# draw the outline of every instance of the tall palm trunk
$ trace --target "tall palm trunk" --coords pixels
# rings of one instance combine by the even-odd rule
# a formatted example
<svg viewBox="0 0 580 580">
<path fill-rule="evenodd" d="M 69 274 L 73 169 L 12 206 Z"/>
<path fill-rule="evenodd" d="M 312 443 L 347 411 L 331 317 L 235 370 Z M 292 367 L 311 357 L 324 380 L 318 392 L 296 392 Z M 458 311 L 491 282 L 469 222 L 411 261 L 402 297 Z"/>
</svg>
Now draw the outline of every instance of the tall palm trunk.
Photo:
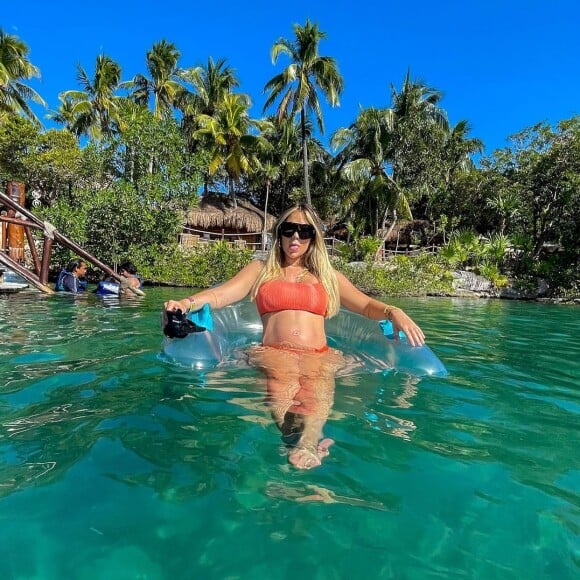
<svg viewBox="0 0 580 580">
<path fill-rule="evenodd" d="M 265 251 L 266 246 L 267 218 L 267 214 L 269 195 L 271 181 L 268 178 L 266 185 L 266 193 L 263 224 L 262 239 L 262 251 Z"/>
<path fill-rule="evenodd" d="M 304 184 L 304 189 L 306 201 L 307 205 L 311 205 L 311 199 L 309 185 L 308 157 L 306 134 L 306 127 L 305 112 L 303 107 L 301 110 L 301 130 L 302 136 L 303 158 Z"/>
<path fill-rule="evenodd" d="M 237 209 L 237 199 L 235 193 L 234 182 L 234 178 L 231 176 L 229 176 L 229 185 L 230 195 L 232 199 L 233 203 L 234 209 Z"/>
<path fill-rule="evenodd" d="M 126 151 L 128 168 L 129 178 L 129 183 L 135 183 L 135 153 L 133 147 L 127 145 Z"/>
<path fill-rule="evenodd" d="M 383 215 L 382 224 L 382 242 L 377 250 L 374 258 L 379 259 L 386 240 L 393 230 L 397 222 L 398 218 L 397 208 L 402 192 L 400 187 L 394 178 L 386 174 L 387 178 L 395 188 L 395 197 L 392 212 L 392 222 L 387 231 L 385 232 L 386 221 L 388 214 L 389 208 L 387 207 Z"/>
</svg>

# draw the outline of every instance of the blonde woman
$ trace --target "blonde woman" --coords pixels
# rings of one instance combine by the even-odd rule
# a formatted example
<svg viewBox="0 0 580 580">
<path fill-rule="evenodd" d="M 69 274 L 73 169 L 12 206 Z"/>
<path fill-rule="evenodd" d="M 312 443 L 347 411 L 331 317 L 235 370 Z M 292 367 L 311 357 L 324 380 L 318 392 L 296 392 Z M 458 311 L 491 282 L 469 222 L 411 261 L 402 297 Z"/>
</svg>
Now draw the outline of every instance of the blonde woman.
<svg viewBox="0 0 580 580">
<path fill-rule="evenodd" d="M 255 302 L 263 324 L 262 346 L 253 349 L 249 360 L 264 371 L 267 380 L 268 400 L 273 416 L 289 448 L 289 462 L 299 468 L 308 469 L 317 466 L 328 453 L 332 440 L 322 438 L 322 430 L 332 406 L 334 391 L 334 373 L 343 360 L 341 354 L 327 345 L 324 320 L 337 314 L 341 306 L 373 320 L 391 319 L 395 330 L 405 332 L 411 345 L 424 345 L 424 332 L 400 309 L 383 303 L 362 293 L 341 273 L 332 268 L 324 241 L 320 220 L 312 207 L 302 204 L 290 208 L 281 215 L 274 229 L 272 245 L 267 260 L 255 260 L 222 285 L 176 301 L 170 300 L 164 304 L 167 311 L 199 309 L 205 304 L 217 309 L 233 304 L 248 296 Z"/>
</svg>

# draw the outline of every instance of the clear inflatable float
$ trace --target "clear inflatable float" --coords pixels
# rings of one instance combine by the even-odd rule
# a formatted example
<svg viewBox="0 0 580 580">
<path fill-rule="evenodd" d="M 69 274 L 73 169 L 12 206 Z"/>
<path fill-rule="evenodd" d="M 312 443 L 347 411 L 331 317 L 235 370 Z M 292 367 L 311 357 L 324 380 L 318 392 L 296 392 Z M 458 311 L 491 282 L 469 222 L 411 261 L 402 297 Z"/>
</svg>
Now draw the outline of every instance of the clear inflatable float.
<svg viewBox="0 0 580 580">
<path fill-rule="evenodd" d="M 344 368 L 337 371 L 339 376 L 358 374 L 396 371 L 419 377 L 424 376 L 447 376 L 447 371 L 443 363 L 427 345 L 416 347 L 409 345 L 403 332 L 396 338 L 390 321 L 372 321 L 342 308 L 337 315 L 325 321 L 328 345 L 341 351 L 347 362 Z M 238 366 L 245 349 L 261 343 L 262 333 L 262 324 L 254 304 L 247 299 L 234 305 L 212 312 L 207 305 L 200 310 L 189 314 L 179 324 L 183 332 L 177 332 L 181 338 L 170 332 L 171 338 L 166 336 L 163 345 L 164 358 L 174 363 L 199 370 Z"/>
</svg>

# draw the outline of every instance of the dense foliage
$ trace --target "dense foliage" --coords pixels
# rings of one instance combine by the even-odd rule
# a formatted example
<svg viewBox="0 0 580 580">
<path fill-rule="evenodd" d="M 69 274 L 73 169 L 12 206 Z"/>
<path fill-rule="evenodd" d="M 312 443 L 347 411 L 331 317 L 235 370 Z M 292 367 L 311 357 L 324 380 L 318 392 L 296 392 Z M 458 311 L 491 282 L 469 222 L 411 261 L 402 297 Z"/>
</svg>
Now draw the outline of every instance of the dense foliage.
<svg viewBox="0 0 580 580">
<path fill-rule="evenodd" d="M 194 249 L 184 249 L 176 245 L 164 248 L 164 252 L 160 253 L 155 263 L 149 267 L 142 268 L 141 274 L 147 278 L 153 280 L 161 281 L 166 284 L 191 287 L 209 287 L 222 282 L 230 278 L 251 261 L 252 255 L 251 250 L 233 248 L 226 242 L 220 241 L 214 244 L 206 244 L 200 245 Z"/>
<path fill-rule="evenodd" d="M 417 256 L 397 256 L 380 265 L 375 264 L 371 261 L 360 263 L 349 263 L 339 260 L 335 263 L 335 267 L 341 271 L 359 288 L 368 294 L 398 296 L 415 295 L 444 295 L 453 293 L 452 277 L 449 271 L 448 265 L 445 261 L 426 253 L 422 253 Z"/>
<path fill-rule="evenodd" d="M 155 119 L 147 110 L 140 110 L 136 116 L 120 117 L 126 129 L 105 143 L 90 143 L 81 149 L 69 131 L 38 132 L 29 122 L 16 118 L 0 127 L 0 151 L 13 151 L 10 147 L 13 135 L 27 146 L 21 148 L 18 157 L 13 154 L 4 156 L 7 161 L 0 166 L 6 179 L 20 179 L 34 188 L 29 194 L 36 205 L 35 212 L 102 261 L 114 265 L 130 257 L 142 269 L 153 263 L 168 244 L 174 243 L 182 228 L 183 212 L 197 201 L 197 191 L 201 183 L 200 156 L 186 153 L 177 123 L 172 119 Z M 63 265 L 73 256 L 65 248 L 55 248 L 56 262 Z"/>
<path fill-rule="evenodd" d="M 407 74 L 400 87 L 392 86 L 388 104 L 360 110 L 349 126 L 335 131 L 328 149 L 317 139 L 314 124 L 322 136 L 324 126 L 320 98 L 336 106 L 344 83 L 335 60 L 318 51 L 326 34 L 310 21 L 293 28 L 295 38 L 277 40 L 270 51 L 274 67 L 279 58 L 288 57 L 287 67 L 265 82 L 266 110 L 275 105 L 275 114 L 261 119 L 250 119 L 251 97 L 236 90 L 240 83 L 225 60 L 184 68 L 178 48 L 166 39 L 155 43 L 144 57 L 144 72 L 124 81 L 121 66 L 107 54 L 97 56 L 93 73 L 78 65 L 79 88 L 63 88 L 58 109 L 49 115 L 62 129 L 43 129 L 28 103 L 43 100 L 23 82 L 40 73 L 29 60 L 25 42 L 0 30 L 0 83 L 0 185 L 12 180 L 25 182 L 27 201 L 40 215 L 105 262 L 114 264 L 130 256 L 147 276 L 163 282 L 202 285 L 214 283 L 246 260 L 246 254 L 236 257 L 220 244 L 208 256 L 176 254 L 175 242 L 183 222 L 183 211 L 197 202 L 200 187 L 236 198 L 245 198 L 275 215 L 293 202 L 310 198 L 327 225 L 345 224 L 352 244 L 343 251 L 342 260 L 372 260 L 401 219 L 421 219 L 434 224 L 442 254 L 427 267 L 467 268 L 486 276 L 500 287 L 509 279 L 529 288 L 543 278 L 554 293 L 578 294 L 580 247 L 580 117 L 560 121 L 555 127 L 542 122 L 511 137 L 507 148 L 483 156 L 483 142 L 471 136 L 466 119 L 451 127 L 441 103 L 442 93 Z M 396 274 L 385 268 L 355 273 L 363 287 L 411 293 L 414 266 L 398 259 Z M 178 275 L 170 264 L 186 259 L 193 274 Z M 395 289 L 390 280 L 407 276 L 409 280 Z M 416 276 L 415 291 L 421 292 L 424 278 Z M 62 250 L 56 255 L 61 263 L 71 256 Z M 418 266 L 424 258 L 412 260 Z"/>
</svg>

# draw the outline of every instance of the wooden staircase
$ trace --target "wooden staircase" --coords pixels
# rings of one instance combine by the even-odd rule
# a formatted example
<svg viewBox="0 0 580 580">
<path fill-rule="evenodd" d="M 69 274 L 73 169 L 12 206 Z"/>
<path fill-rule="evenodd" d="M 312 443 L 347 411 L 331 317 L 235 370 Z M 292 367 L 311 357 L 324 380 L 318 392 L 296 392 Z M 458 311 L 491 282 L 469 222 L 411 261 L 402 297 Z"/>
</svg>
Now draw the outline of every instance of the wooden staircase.
<svg viewBox="0 0 580 580">
<path fill-rule="evenodd" d="M 64 235 L 48 222 L 44 222 L 22 206 L 19 202 L 23 194 L 23 185 L 15 182 L 9 182 L 7 188 L 10 195 L 0 192 L 0 205 L 8 209 L 0 215 L 3 235 L 0 245 L 0 267 L 3 266 L 15 272 L 39 290 L 49 294 L 55 291 L 47 286 L 53 242 L 56 242 L 69 249 L 107 274 L 121 282 L 121 276 Z M 23 246 L 16 248 L 11 248 L 10 231 L 24 230 L 33 263 L 32 271 L 23 265 L 24 259 Z M 43 237 L 42 250 L 40 256 L 36 246 L 32 231 L 41 232 Z"/>
</svg>

